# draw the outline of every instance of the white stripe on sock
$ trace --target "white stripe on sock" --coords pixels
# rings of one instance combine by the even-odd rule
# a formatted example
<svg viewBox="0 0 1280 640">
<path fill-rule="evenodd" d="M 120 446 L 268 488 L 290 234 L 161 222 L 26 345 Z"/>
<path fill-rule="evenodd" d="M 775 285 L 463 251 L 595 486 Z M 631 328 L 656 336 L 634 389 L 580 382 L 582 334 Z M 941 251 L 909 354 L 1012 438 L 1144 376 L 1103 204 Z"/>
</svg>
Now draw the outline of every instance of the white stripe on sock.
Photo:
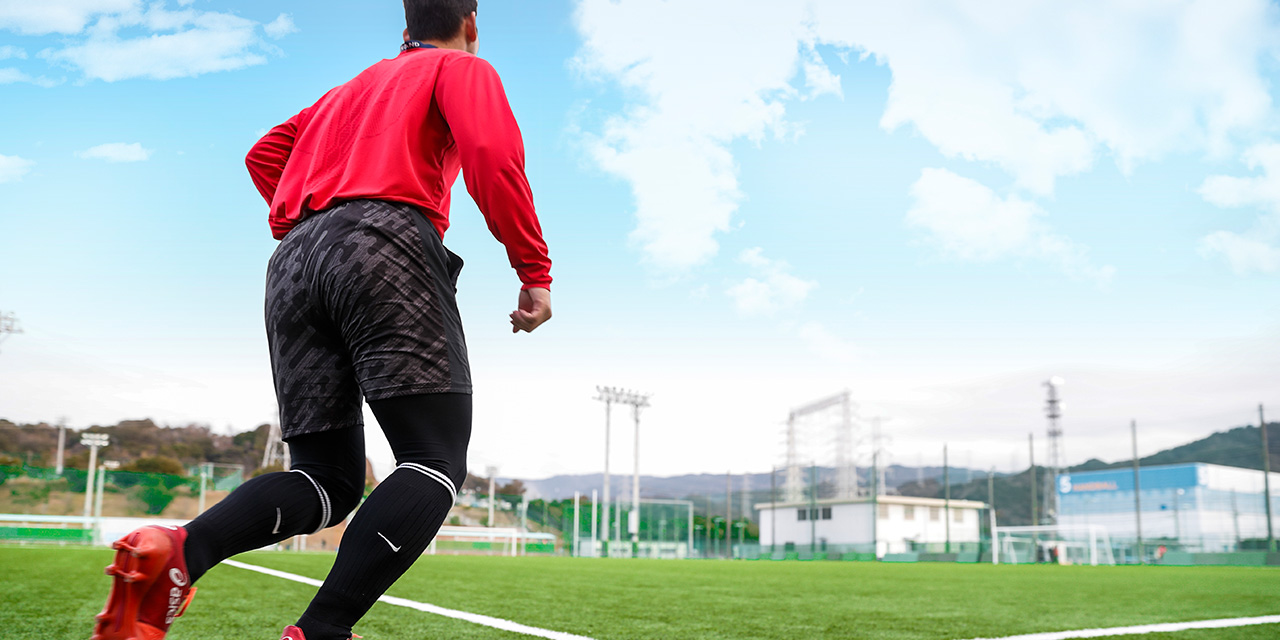
<svg viewBox="0 0 1280 640">
<path fill-rule="evenodd" d="M 299 473 L 308 479 L 316 490 L 320 499 L 322 511 L 322 518 L 319 527 L 311 535 L 318 533 L 328 526 L 331 516 L 331 508 L 329 498 L 323 488 L 308 474 L 304 471 L 299 469 L 293 469 L 289 472 Z"/>
<path fill-rule="evenodd" d="M 447 488 L 451 495 L 452 499 L 456 502 L 457 496 L 457 491 L 455 486 L 451 479 L 446 475 L 439 471 L 416 463 L 403 463 L 397 468 L 408 468 L 424 474 L 439 482 Z"/>
</svg>

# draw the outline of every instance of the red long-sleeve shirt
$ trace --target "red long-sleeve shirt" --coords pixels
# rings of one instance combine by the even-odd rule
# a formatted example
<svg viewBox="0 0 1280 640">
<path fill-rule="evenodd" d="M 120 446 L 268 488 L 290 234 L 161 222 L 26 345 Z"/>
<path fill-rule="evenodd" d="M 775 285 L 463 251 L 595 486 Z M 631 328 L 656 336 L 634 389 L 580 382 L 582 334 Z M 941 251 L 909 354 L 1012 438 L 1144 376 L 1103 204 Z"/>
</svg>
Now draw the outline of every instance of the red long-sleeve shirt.
<svg viewBox="0 0 1280 640">
<path fill-rule="evenodd" d="M 461 169 L 469 192 L 483 214 L 493 235 L 506 247 L 510 262 L 525 287 L 549 287 L 551 265 L 524 169 L 524 145 L 500 79 L 490 63 L 468 53 L 451 49 L 417 48 L 375 64 L 350 81 L 328 92 L 319 101 L 270 131 L 255 144 L 245 160 L 255 185 L 270 205 L 269 221 L 274 237 L 280 239 L 306 216 L 351 199 L 380 199 L 410 204 L 427 217 L 443 237 L 449 225 L 450 190 Z"/>
</svg>

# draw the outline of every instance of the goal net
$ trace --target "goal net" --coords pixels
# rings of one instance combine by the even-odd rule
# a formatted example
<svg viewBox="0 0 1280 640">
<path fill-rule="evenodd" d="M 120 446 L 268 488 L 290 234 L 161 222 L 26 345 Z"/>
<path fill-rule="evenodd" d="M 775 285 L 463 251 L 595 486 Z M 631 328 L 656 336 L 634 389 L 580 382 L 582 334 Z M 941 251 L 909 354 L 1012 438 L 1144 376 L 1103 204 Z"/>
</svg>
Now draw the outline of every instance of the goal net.
<svg viewBox="0 0 1280 640">
<path fill-rule="evenodd" d="M 1109 535 L 1106 528 L 1100 525 L 1044 525 L 1033 526 L 999 527 L 995 529 L 995 543 L 992 558 L 993 563 L 1018 564 L 1028 563 L 1114 565 L 1115 560 Z"/>
</svg>

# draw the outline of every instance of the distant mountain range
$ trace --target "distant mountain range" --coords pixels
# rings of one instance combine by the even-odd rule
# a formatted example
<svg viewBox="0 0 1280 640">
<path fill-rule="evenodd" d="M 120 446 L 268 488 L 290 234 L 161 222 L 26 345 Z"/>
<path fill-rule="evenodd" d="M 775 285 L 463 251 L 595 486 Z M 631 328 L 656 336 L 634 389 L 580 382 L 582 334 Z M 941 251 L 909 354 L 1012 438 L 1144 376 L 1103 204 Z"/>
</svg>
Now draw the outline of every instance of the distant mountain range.
<svg viewBox="0 0 1280 640">
<path fill-rule="evenodd" d="M 642 475 L 640 479 L 641 498 L 677 499 L 692 496 L 712 496 L 714 500 L 722 501 L 726 491 L 726 476 L 722 474 L 690 474 L 665 477 Z M 572 498 L 576 490 L 589 497 L 592 490 L 600 491 L 603 484 L 603 473 L 575 475 L 559 475 L 544 479 L 522 480 L 531 497 L 552 500 Z M 906 483 L 943 477 L 943 467 L 927 467 L 922 468 L 892 465 L 885 469 L 884 480 L 887 487 L 894 489 Z M 771 490 L 770 474 L 766 473 L 736 474 L 732 476 L 732 493 L 739 496 L 745 485 L 754 497 L 767 501 Z M 632 474 L 611 474 L 611 492 L 613 496 L 630 496 Z M 958 468 L 951 468 L 950 473 L 953 482 L 986 476 L 986 471 Z M 832 467 L 817 467 L 818 483 L 834 485 L 837 471 Z M 864 487 L 869 485 L 869 469 L 858 468 L 859 484 Z M 775 481 L 779 494 L 785 481 L 785 470 L 779 468 Z M 810 470 L 805 467 L 806 477 Z"/>
</svg>

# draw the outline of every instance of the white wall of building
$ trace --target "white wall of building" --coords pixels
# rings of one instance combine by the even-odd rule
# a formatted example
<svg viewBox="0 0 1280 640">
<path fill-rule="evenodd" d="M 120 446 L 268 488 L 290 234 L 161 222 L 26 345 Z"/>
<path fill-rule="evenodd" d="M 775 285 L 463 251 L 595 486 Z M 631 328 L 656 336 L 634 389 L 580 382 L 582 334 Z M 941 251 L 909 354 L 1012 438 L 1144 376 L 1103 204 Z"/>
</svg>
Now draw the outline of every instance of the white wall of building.
<svg viewBox="0 0 1280 640">
<path fill-rule="evenodd" d="M 820 549 L 824 545 L 866 545 L 869 552 L 873 538 L 879 541 L 879 554 L 908 551 L 912 543 L 944 543 L 947 539 L 946 507 L 943 500 L 894 496 L 883 496 L 877 505 L 861 499 L 857 501 L 820 500 L 815 507 L 819 514 L 819 520 L 800 519 L 800 510 L 808 511 L 812 508 L 807 504 L 778 504 L 775 510 L 769 503 L 757 505 L 760 515 L 760 545 L 773 546 L 776 531 L 776 545 L 780 547 L 790 544 L 806 548 L 815 540 Z M 979 542 L 983 504 L 969 501 L 951 501 L 950 541 L 955 542 Z M 830 509 L 831 519 L 821 519 L 823 509 Z M 878 516 L 873 523 L 872 509 L 877 509 Z"/>
</svg>

